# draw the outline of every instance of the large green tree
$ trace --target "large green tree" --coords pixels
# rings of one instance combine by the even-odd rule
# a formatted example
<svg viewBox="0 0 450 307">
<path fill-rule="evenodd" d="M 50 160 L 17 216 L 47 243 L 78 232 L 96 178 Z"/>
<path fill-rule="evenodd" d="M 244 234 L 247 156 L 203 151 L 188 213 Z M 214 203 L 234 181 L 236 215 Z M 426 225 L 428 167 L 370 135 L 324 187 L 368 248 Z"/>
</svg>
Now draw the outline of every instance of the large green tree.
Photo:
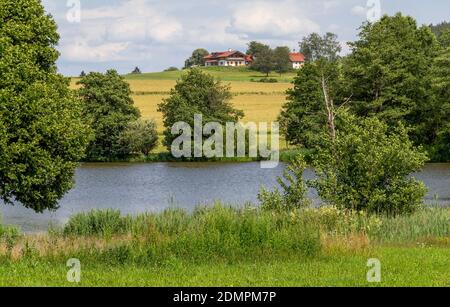
<svg viewBox="0 0 450 307">
<path fill-rule="evenodd" d="M 300 48 L 300 52 L 304 54 L 306 61 L 315 61 L 324 58 L 329 61 L 333 61 L 338 59 L 340 53 L 342 48 L 337 40 L 337 35 L 331 33 L 327 33 L 321 37 L 318 33 L 313 33 L 308 36 L 303 38 L 303 39 L 299 44 Z"/>
<path fill-rule="evenodd" d="M 339 62 L 333 61 L 327 61 L 324 57 L 314 62 L 308 62 L 304 66 L 298 73 L 294 80 L 294 87 L 287 91 L 287 102 L 283 107 L 279 119 L 282 133 L 285 135 L 287 141 L 293 145 L 299 145 L 308 148 L 313 148 L 318 144 L 323 134 L 328 133 L 332 138 L 335 132 L 334 114 L 337 106 L 343 104 L 343 99 L 340 95 L 341 83 Z"/>
<path fill-rule="evenodd" d="M 140 116 L 139 108 L 135 107 L 131 95 L 131 90 L 129 84 L 114 70 L 109 70 L 105 74 L 99 73 L 89 73 L 77 83 L 82 87 L 77 91 L 84 104 L 84 117 L 92 128 L 94 132 L 94 138 L 90 143 L 87 150 L 87 160 L 93 160 L 106 161 L 121 158 L 126 154 L 121 149 L 120 139 L 121 135 L 131 122 L 137 120 Z"/>
<path fill-rule="evenodd" d="M 443 48 L 433 62 L 431 75 L 432 79 L 433 99 L 432 103 L 434 112 L 429 114 L 428 119 L 430 123 L 427 125 L 433 125 L 437 135 L 435 141 L 431 145 L 430 152 L 431 156 L 434 161 L 450 161 L 450 80 L 450 47 Z"/>
<path fill-rule="evenodd" d="M 431 125 L 427 125 L 427 118 L 433 110 L 430 103 L 431 91 L 430 67 L 438 49 L 436 39 L 428 26 L 418 27 L 416 21 L 411 17 L 405 17 L 399 13 L 394 16 L 385 16 L 375 23 L 367 23 L 363 25 L 359 34 L 359 40 L 350 44 L 353 50 L 352 54 L 345 60 L 344 67 L 347 82 L 346 93 L 352 97 L 352 110 L 359 116 L 375 116 L 393 127 L 400 121 L 414 128 L 411 135 L 416 143 L 423 144 L 429 144 L 436 137 L 436 132 Z"/>
<path fill-rule="evenodd" d="M 58 202 L 73 185 L 73 177 L 77 162 L 83 157 L 89 134 L 89 130 L 82 120 L 82 106 L 69 89 L 69 81 L 57 73 L 57 69 L 55 63 L 59 55 L 55 48 L 59 39 L 56 25 L 51 16 L 46 14 L 39 0 L 0 0 L 0 185 L 0 198 L 9 203 L 17 201 L 26 207 L 41 212 L 58 208 Z"/>
<path fill-rule="evenodd" d="M 190 58 L 188 58 L 185 62 L 185 68 L 189 68 L 195 66 L 203 66 L 204 64 L 204 57 L 208 55 L 209 55 L 209 53 L 206 49 L 200 48 L 195 50 L 194 50 Z"/>
<path fill-rule="evenodd" d="M 274 69 L 276 72 L 280 74 L 285 73 L 291 70 L 292 70 L 292 64 L 290 61 L 290 52 L 291 52 L 289 47 L 278 47 L 276 48 L 275 48 L 273 53 L 274 59 Z"/>
<path fill-rule="evenodd" d="M 173 140 L 179 136 L 173 135 L 171 131 L 175 123 L 182 122 L 189 124 L 193 130 L 194 124 L 194 116 L 197 114 L 203 116 L 203 123 L 214 122 L 224 125 L 228 122 L 237 122 L 244 116 L 243 112 L 234 108 L 231 103 L 232 95 L 228 85 L 223 85 L 220 81 L 216 81 L 213 76 L 194 68 L 185 73 L 170 92 L 170 97 L 166 98 L 159 106 L 159 111 L 163 113 L 165 130 L 164 134 L 165 138 L 165 144 L 170 151 Z"/>
<path fill-rule="evenodd" d="M 259 52 L 254 61 L 251 65 L 250 67 L 254 70 L 260 72 L 264 74 L 268 77 L 271 71 L 275 70 L 275 61 L 274 52 L 272 49 L 268 48 L 269 49 L 264 49 Z"/>
<path fill-rule="evenodd" d="M 253 41 L 248 44 L 248 48 L 246 54 L 252 56 L 256 58 L 262 52 L 266 51 L 270 49 L 270 46 L 264 44 L 256 41 Z"/>
</svg>

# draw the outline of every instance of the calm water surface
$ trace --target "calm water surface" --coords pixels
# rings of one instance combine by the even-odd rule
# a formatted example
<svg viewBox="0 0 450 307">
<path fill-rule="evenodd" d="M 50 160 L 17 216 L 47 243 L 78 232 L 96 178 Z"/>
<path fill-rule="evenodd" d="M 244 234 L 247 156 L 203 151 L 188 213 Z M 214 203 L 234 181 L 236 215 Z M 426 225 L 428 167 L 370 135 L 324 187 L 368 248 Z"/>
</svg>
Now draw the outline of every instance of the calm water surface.
<svg viewBox="0 0 450 307">
<path fill-rule="evenodd" d="M 59 225 L 66 222 L 71 215 L 93 209 L 103 209 L 107 208 L 118 209 L 125 214 L 133 214 L 145 212 L 157 212 L 170 207 L 179 207 L 187 209 L 191 209 L 200 204 L 210 204 L 220 200 L 222 203 L 238 205 L 248 202 L 256 202 L 256 196 L 261 186 L 272 188 L 276 186 L 276 178 L 283 173 L 284 164 L 275 169 L 261 169 L 259 163 L 157 163 L 153 164 L 83 164 L 76 172 L 76 187 L 66 195 L 60 204 L 61 208 L 57 212 L 41 214 L 37 214 L 18 205 L 14 207 L 1 205 L 4 222 L 8 224 L 18 225 L 25 231 L 46 231 L 49 225 Z M 430 191 L 426 201 L 432 203 L 437 202 L 442 205 L 450 203 L 450 164 L 428 164 L 424 171 L 414 176 L 426 183 Z M 306 172 L 305 176 L 308 180 L 314 177 L 311 170 Z M 310 196 L 318 201 L 316 193 L 310 190 Z"/>
</svg>

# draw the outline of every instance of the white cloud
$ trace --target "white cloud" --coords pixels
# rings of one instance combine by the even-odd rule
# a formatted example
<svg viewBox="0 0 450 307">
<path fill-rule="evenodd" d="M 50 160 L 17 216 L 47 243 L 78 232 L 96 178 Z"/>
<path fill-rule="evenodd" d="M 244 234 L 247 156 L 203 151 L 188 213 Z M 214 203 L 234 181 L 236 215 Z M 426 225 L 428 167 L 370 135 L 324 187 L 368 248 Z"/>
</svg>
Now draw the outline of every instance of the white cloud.
<svg viewBox="0 0 450 307">
<path fill-rule="evenodd" d="M 235 6 L 232 16 L 231 31 L 243 34 L 250 34 L 275 38 L 292 37 L 298 37 L 299 34 L 303 34 L 311 32 L 317 32 L 321 29 L 318 24 L 306 17 L 306 12 L 303 11 L 301 6 L 296 1 L 288 0 L 274 2 L 272 1 L 256 0 L 239 3 L 240 4 Z"/>
<path fill-rule="evenodd" d="M 367 12 L 367 8 L 362 6 L 361 6 L 357 5 L 359 6 L 354 6 L 351 10 L 352 14 L 358 16 L 366 16 Z"/>
<path fill-rule="evenodd" d="M 127 0 L 116 6 L 108 6 L 91 9 L 83 10 L 82 16 L 83 20 L 87 20 L 88 23 L 94 23 L 102 25 L 107 25 L 107 31 L 108 39 L 121 41 L 126 40 L 153 40 L 163 42 L 169 41 L 178 37 L 182 29 L 181 23 L 175 18 L 157 10 L 153 7 L 150 1 L 144 0 Z"/>
<path fill-rule="evenodd" d="M 138 55 L 144 57 L 150 57 L 129 49 L 144 50 L 143 46 L 154 43 L 161 44 L 174 41 L 180 37 L 183 28 L 180 22 L 175 18 L 155 9 L 149 0 L 125 0 L 116 5 L 106 5 L 88 9 L 83 7 L 81 23 L 70 24 L 62 30 L 61 52 L 64 59 L 70 61 L 101 62 L 125 60 L 132 55 Z"/>
<path fill-rule="evenodd" d="M 102 62 L 123 60 L 124 58 L 119 54 L 123 51 L 126 50 L 130 43 L 107 43 L 99 45 L 88 45 L 85 41 L 81 40 L 80 41 L 67 45 L 62 48 L 62 52 L 65 58 L 69 59 L 76 62 Z"/>
</svg>

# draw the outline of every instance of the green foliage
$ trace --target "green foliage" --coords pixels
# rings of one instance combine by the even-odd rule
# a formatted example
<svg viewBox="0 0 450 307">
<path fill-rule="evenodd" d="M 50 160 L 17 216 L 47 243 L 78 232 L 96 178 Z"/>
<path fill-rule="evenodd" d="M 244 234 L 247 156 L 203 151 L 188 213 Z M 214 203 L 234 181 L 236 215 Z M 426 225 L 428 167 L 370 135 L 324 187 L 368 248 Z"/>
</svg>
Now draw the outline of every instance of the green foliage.
<svg viewBox="0 0 450 307">
<path fill-rule="evenodd" d="M 258 57 L 260 53 L 270 50 L 270 46 L 266 45 L 256 41 L 253 41 L 248 44 L 248 48 L 246 54 L 251 56 Z"/>
<path fill-rule="evenodd" d="M 0 244 L 5 242 L 8 252 L 12 252 L 11 251 L 21 236 L 20 232 L 19 231 L 16 227 L 9 227 L 2 225 L 1 215 L 0 218 Z"/>
<path fill-rule="evenodd" d="M 337 39 L 337 35 L 330 33 L 326 33 L 322 38 L 318 33 L 313 33 L 304 38 L 299 44 L 300 48 L 300 52 L 303 53 L 307 62 L 315 61 L 321 59 L 325 59 L 329 61 L 333 61 L 337 60 L 342 49 Z"/>
<path fill-rule="evenodd" d="M 166 69 L 163 71 L 168 72 L 178 71 L 180 70 L 176 67 L 170 67 Z"/>
<path fill-rule="evenodd" d="M 380 217 L 380 222 L 379 227 L 373 228 L 368 231 L 368 233 L 371 239 L 378 242 L 389 243 L 416 242 L 433 243 L 434 239 L 437 243 L 440 238 L 450 238 L 450 221 L 448 208 L 426 208 L 410 215 L 404 215 L 393 218 L 386 217 L 384 216 Z"/>
<path fill-rule="evenodd" d="M 89 236 L 100 235 L 104 236 L 108 235 L 117 234 L 125 232 L 126 224 L 119 211 L 111 210 L 100 211 L 98 210 L 94 210 L 90 212 L 74 215 L 64 227 L 63 232 L 64 235 L 81 236 Z"/>
<path fill-rule="evenodd" d="M 273 50 L 274 61 L 274 71 L 275 71 L 280 74 L 280 75 L 289 71 L 292 70 L 292 64 L 290 61 L 290 51 L 289 47 L 278 47 Z"/>
<path fill-rule="evenodd" d="M 121 146 L 121 150 L 124 155 L 135 154 L 143 155 L 147 156 L 158 144 L 158 135 L 156 127 L 156 123 L 152 120 L 136 120 L 138 121 L 131 122 L 120 135 L 119 142 Z"/>
<path fill-rule="evenodd" d="M 321 59 L 315 62 L 307 62 L 299 72 L 297 76 L 294 80 L 294 88 L 287 91 L 287 101 L 282 110 L 279 119 L 281 131 L 284 135 L 289 143 L 293 145 L 299 145 L 308 148 L 313 148 L 318 144 L 323 133 L 327 132 L 327 117 L 326 108 L 321 81 L 322 76 L 327 76 L 329 93 L 334 102 L 338 107 L 343 99 L 339 98 L 339 92 L 341 88 L 340 73 L 340 68 L 337 62 L 329 62 L 324 59 Z"/>
<path fill-rule="evenodd" d="M 84 117 L 92 128 L 94 132 L 94 138 L 90 143 L 87 150 L 87 159 L 92 161 L 97 160 L 101 161 L 115 159 L 123 157 L 123 153 L 121 150 L 120 137 L 130 123 L 136 120 L 140 117 L 140 112 L 133 104 L 129 84 L 115 70 L 108 70 L 106 74 L 96 73 L 90 73 L 78 82 L 81 86 L 77 93 L 84 103 Z"/>
<path fill-rule="evenodd" d="M 287 167 L 284 172 L 283 178 L 278 178 L 278 182 L 282 189 L 281 193 L 279 189 L 271 192 L 263 188 L 258 196 L 262 209 L 270 211 L 289 211 L 310 206 L 311 202 L 307 198 L 308 188 L 302 177 L 307 165 L 303 156 L 299 155 L 293 159 Z"/>
<path fill-rule="evenodd" d="M 432 144 L 429 149 L 430 154 L 433 161 L 450 161 L 450 122 L 449 124 L 450 111 L 450 47 L 441 50 L 433 62 L 431 75 L 432 81 L 432 89 L 434 96 L 431 106 L 434 112 L 429 112 L 429 126 L 433 126 L 436 131 L 436 135 Z"/>
<path fill-rule="evenodd" d="M 203 122 L 216 122 L 224 125 L 228 122 L 238 122 L 244 115 L 242 111 L 233 108 L 231 101 L 232 97 L 229 85 L 223 85 L 220 81 L 216 81 L 213 76 L 206 73 L 199 69 L 191 69 L 183 75 L 172 90 L 169 98 L 163 100 L 159 107 L 159 112 L 163 112 L 165 131 L 164 130 L 165 144 L 170 151 L 173 140 L 179 136 L 172 135 L 171 130 L 174 124 L 178 122 L 184 122 L 188 124 L 193 128 L 194 126 L 194 114 L 203 114 Z"/>
<path fill-rule="evenodd" d="M 411 17 L 404 17 L 400 13 L 392 17 L 385 16 L 375 23 L 367 23 L 362 26 L 358 41 L 350 44 L 354 52 L 346 59 L 343 66 L 347 83 L 345 91 L 352 100 L 351 105 L 353 111 L 360 116 L 374 116 L 386 122 L 389 126 L 394 127 L 400 121 L 407 125 L 412 127 L 411 136 L 416 144 L 431 144 L 436 134 L 436 127 L 429 119 L 433 117 L 430 112 L 435 113 L 436 109 L 431 108 L 431 92 L 430 67 L 438 49 L 437 40 L 429 28 L 425 26 L 418 28 L 416 21 Z"/>
<path fill-rule="evenodd" d="M 450 47 L 450 29 L 446 29 L 438 36 L 438 40 L 442 48 L 446 48 Z"/>
<path fill-rule="evenodd" d="M 274 54 L 273 50 L 269 48 L 265 48 L 261 50 L 260 50 L 251 66 L 250 67 L 254 70 L 263 73 L 268 77 L 271 71 L 273 71 L 275 67 L 275 63 Z"/>
<path fill-rule="evenodd" d="M 209 53 L 206 49 L 200 48 L 195 50 L 194 50 L 190 58 L 185 61 L 185 68 L 188 68 L 196 66 L 203 66 L 204 64 L 204 57 L 210 54 Z"/>
<path fill-rule="evenodd" d="M 329 140 L 324 141 L 327 145 L 322 147 L 313 162 L 318 178 L 308 183 L 318 190 L 320 196 L 323 200 L 340 208 L 344 208 L 372 213 L 381 213 L 391 215 L 410 213 L 418 209 L 421 205 L 427 190 L 424 184 L 409 176 L 413 173 L 421 170 L 427 160 L 427 156 L 422 149 L 414 147 L 408 136 L 407 130 L 401 125 L 390 133 L 387 125 L 374 118 L 362 119 L 344 115 L 342 119 L 341 128 L 338 132 L 335 143 Z"/>
<path fill-rule="evenodd" d="M 438 37 L 440 37 L 446 30 L 450 30 L 450 23 L 448 22 L 442 22 L 436 25 L 430 25 L 430 28 L 433 33 Z"/>
<path fill-rule="evenodd" d="M 72 217 L 65 227 L 63 232 L 65 236 L 93 236 L 110 238 L 115 235 L 131 234 L 136 238 L 142 239 L 139 246 L 116 247 L 99 256 L 104 260 L 108 258 L 112 260 L 118 258 L 125 260 L 132 258 L 136 261 L 153 264 L 164 262 L 168 259 L 182 259 L 192 261 L 206 261 L 210 259 L 223 259 L 224 257 L 230 261 L 244 256 L 257 257 L 274 253 L 293 252 L 308 256 L 316 255 L 321 249 L 317 227 L 300 219 L 294 221 L 285 213 L 273 214 L 269 212 L 261 212 L 254 208 L 238 209 L 217 205 L 211 208 L 198 208 L 191 214 L 178 210 L 168 210 L 160 214 L 147 214 L 134 217 L 128 216 L 121 217 L 119 213 L 110 211 L 102 212 L 97 211 Z M 133 255 L 129 255 L 130 247 Z"/>
<path fill-rule="evenodd" d="M 0 198 L 6 202 L 18 201 L 24 206 L 37 212 L 58 209 L 58 202 L 73 185 L 73 177 L 77 162 L 83 158 L 90 131 L 82 120 L 82 106 L 69 89 L 69 80 L 58 74 L 55 63 L 59 54 L 55 48 L 59 39 L 56 29 L 56 24 L 50 16 L 46 14 L 39 0 L 1 0 L 0 5 L 0 176 Z"/>
<path fill-rule="evenodd" d="M 253 82 L 268 83 L 278 83 L 278 80 L 274 78 L 269 78 L 265 77 L 255 81 L 254 79 L 250 80 Z"/>
</svg>

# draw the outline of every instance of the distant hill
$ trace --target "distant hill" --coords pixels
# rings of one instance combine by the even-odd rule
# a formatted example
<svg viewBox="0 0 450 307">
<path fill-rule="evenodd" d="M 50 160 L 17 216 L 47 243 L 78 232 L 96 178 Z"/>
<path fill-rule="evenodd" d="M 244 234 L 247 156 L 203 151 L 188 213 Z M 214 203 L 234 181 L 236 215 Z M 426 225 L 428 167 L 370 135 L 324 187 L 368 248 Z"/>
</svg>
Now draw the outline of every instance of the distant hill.
<svg viewBox="0 0 450 307">
<path fill-rule="evenodd" d="M 259 80 L 265 77 L 265 75 L 248 69 L 243 67 L 239 68 L 231 67 L 204 67 L 200 69 L 205 71 L 214 76 L 214 77 L 223 81 L 246 81 Z M 165 72 L 144 73 L 137 75 L 131 74 L 124 76 L 129 80 L 175 80 L 179 79 L 183 71 L 163 71 Z M 285 83 L 291 82 L 296 74 L 295 72 L 291 72 L 281 75 L 274 73 L 271 74 L 270 77 L 278 80 L 278 82 Z"/>
</svg>

